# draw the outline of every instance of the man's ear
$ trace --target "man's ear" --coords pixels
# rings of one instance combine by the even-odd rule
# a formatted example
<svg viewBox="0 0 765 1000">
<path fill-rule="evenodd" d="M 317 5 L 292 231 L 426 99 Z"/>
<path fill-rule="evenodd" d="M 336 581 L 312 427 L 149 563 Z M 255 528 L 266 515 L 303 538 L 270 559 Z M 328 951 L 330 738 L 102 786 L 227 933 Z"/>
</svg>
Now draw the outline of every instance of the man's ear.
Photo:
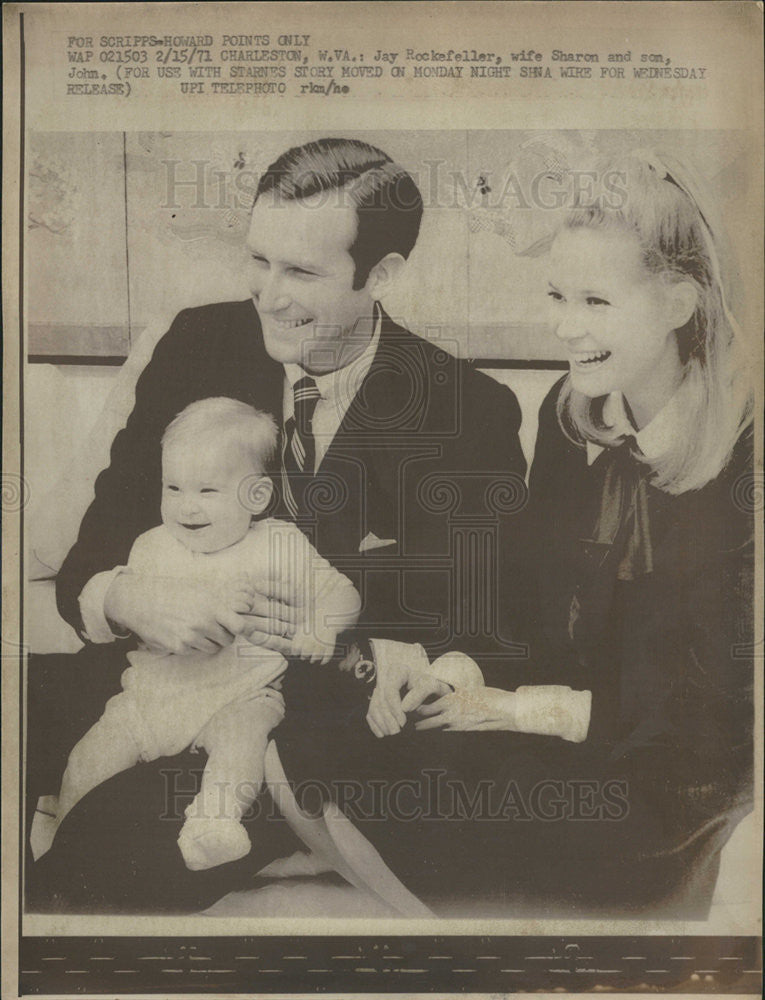
<svg viewBox="0 0 765 1000">
<path fill-rule="evenodd" d="M 666 291 L 668 305 L 670 312 L 670 324 L 673 329 L 680 329 L 691 319 L 698 303 L 698 292 L 696 286 L 691 281 L 681 281 L 668 284 Z"/>
<path fill-rule="evenodd" d="M 271 479 L 267 475 L 262 475 L 257 480 L 253 479 L 247 483 L 245 506 L 252 516 L 257 516 L 267 509 L 271 502 L 274 487 Z"/>
<path fill-rule="evenodd" d="M 378 299 L 384 296 L 394 284 L 404 267 L 406 262 L 403 256 L 399 253 L 391 252 L 384 257 L 372 268 L 365 288 L 373 299 Z"/>
</svg>

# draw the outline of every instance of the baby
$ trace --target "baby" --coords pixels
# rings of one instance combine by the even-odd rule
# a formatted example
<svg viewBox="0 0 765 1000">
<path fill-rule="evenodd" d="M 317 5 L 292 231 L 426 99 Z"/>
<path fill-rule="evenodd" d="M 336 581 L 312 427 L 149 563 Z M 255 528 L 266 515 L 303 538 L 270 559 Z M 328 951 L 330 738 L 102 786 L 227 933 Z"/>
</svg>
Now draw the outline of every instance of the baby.
<svg viewBox="0 0 765 1000">
<path fill-rule="evenodd" d="M 295 656 L 325 662 L 332 657 L 338 633 L 356 622 L 361 605 L 352 583 L 321 558 L 296 525 L 269 518 L 253 521 L 270 503 L 273 486 L 265 472 L 276 448 L 277 432 L 272 418 L 233 398 L 209 398 L 192 403 L 170 423 L 162 440 L 162 524 L 142 534 L 133 545 L 125 571 L 192 581 L 223 590 L 230 605 L 249 610 L 246 593 L 260 581 L 280 581 L 289 603 L 301 614 L 291 646 Z M 264 755 L 270 731 L 282 720 L 284 709 L 279 687 L 287 662 L 280 653 L 253 645 L 239 634 L 230 645 L 214 653 L 179 654 L 145 645 L 128 655 L 130 666 L 122 676 L 123 691 L 110 699 L 101 718 L 76 745 L 69 758 L 53 818 L 36 813 L 36 857 L 46 852 L 62 819 L 86 793 L 110 777 L 136 764 L 201 746 L 209 753 L 199 793 L 189 806 L 178 841 L 186 866 L 193 871 L 210 868 L 245 856 L 252 846 L 240 819 L 258 795 L 264 778 Z M 47 834 L 39 825 L 48 819 Z"/>
</svg>

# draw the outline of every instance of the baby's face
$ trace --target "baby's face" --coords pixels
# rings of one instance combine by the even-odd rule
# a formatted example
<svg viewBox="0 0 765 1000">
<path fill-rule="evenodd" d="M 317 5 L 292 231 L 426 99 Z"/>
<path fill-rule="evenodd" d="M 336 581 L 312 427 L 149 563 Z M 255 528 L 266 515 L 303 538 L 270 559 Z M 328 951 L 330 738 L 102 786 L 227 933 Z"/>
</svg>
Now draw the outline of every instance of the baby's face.
<svg viewBox="0 0 765 1000">
<path fill-rule="evenodd" d="M 161 513 L 163 522 L 173 536 L 191 551 L 203 553 L 215 552 L 233 545 L 244 537 L 250 527 L 251 513 L 240 501 L 252 476 L 259 473 L 239 447 L 224 444 L 214 446 L 181 440 L 164 445 L 162 457 L 162 490 Z"/>
</svg>

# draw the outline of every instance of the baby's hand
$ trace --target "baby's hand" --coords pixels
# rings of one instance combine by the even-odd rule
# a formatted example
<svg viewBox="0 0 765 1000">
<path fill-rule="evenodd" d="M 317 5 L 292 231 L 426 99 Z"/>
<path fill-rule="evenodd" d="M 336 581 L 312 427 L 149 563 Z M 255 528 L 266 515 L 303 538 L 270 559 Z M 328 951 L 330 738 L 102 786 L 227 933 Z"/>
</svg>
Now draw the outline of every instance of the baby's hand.
<svg viewBox="0 0 765 1000">
<path fill-rule="evenodd" d="M 292 656 L 315 663 L 327 664 L 333 655 L 336 643 L 336 632 L 332 630 L 323 630 L 321 635 L 318 629 L 309 630 L 304 624 L 297 632 L 292 640 Z"/>
<path fill-rule="evenodd" d="M 302 613 L 299 617 L 293 643 L 293 655 L 312 662 L 326 664 L 333 658 L 339 633 L 357 622 L 361 607 L 361 598 L 352 582 L 325 562 L 321 568 L 311 576 L 311 588 L 303 597 Z"/>
</svg>

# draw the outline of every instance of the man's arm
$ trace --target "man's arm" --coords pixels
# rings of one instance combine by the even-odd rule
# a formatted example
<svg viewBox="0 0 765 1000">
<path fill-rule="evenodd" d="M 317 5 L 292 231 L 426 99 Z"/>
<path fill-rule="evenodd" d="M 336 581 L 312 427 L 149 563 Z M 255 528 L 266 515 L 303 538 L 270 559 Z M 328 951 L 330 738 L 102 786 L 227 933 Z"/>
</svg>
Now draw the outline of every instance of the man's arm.
<svg viewBox="0 0 765 1000">
<path fill-rule="evenodd" d="M 515 598 L 501 587 L 508 550 L 513 550 L 526 505 L 525 460 L 519 438 L 521 411 L 513 391 L 463 364 L 454 400 L 443 400 L 456 408 L 452 424 L 454 432 L 441 438 L 439 457 L 410 465 L 404 486 L 407 551 L 415 556 L 413 570 L 405 579 L 404 605 L 429 610 L 442 624 L 410 638 L 403 634 L 394 638 L 423 643 L 431 659 L 456 648 L 476 658 L 484 666 L 481 658 L 513 653 L 504 605 Z"/>
<path fill-rule="evenodd" d="M 57 597 L 60 614 L 78 630 L 83 628 L 77 601 L 86 583 L 97 573 L 125 564 L 133 541 L 144 531 L 158 524 L 161 493 L 161 436 L 171 419 L 192 401 L 209 396 L 227 395 L 253 402 L 268 394 L 266 384 L 269 377 L 255 312 L 250 301 L 218 304 L 181 311 L 155 349 L 154 355 L 137 382 L 134 407 L 125 427 L 113 441 L 109 466 L 99 476 L 95 485 L 95 497 L 84 517 L 77 540 L 57 576 Z M 272 405 L 270 397 L 259 405 L 266 410 Z"/>
<path fill-rule="evenodd" d="M 455 361 L 456 379 L 433 384 L 428 398 L 429 416 L 420 440 L 437 445 L 432 456 L 410 463 L 390 455 L 393 464 L 387 482 L 391 484 L 390 507 L 402 502 L 400 523 L 405 533 L 404 556 L 399 570 L 381 548 L 382 566 L 372 552 L 363 582 L 365 605 L 358 627 L 350 636 L 365 648 L 370 639 L 394 639 L 405 644 L 420 643 L 432 659 L 449 650 L 470 653 L 501 688 L 509 665 L 519 655 L 512 630 L 505 623 L 516 616 L 507 614 L 503 604 L 515 601 L 515 587 L 522 584 L 504 568 L 515 562 L 514 551 L 526 508 L 525 462 L 518 435 L 522 413 L 513 391 Z M 435 625 L 412 626 L 408 620 L 412 612 L 429 614 Z M 501 578 L 509 576 L 513 587 L 501 587 Z M 401 691 L 396 683 L 395 701 L 400 704 Z M 412 666 L 408 661 L 401 664 L 402 669 Z"/>
<path fill-rule="evenodd" d="M 77 540 L 59 571 L 56 582 L 57 602 L 60 614 L 82 635 L 83 625 L 79 605 L 79 597 L 86 583 L 98 573 L 126 564 L 132 544 L 141 533 L 159 522 L 161 475 L 160 438 L 173 408 L 171 386 L 177 377 L 178 347 L 183 313 L 157 345 L 151 361 L 140 377 L 136 386 L 135 405 L 125 428 L 118 433 L 112 445 L 109 466 L 97 477 L 94 498 L 83 519 Z"/>
</svg>

